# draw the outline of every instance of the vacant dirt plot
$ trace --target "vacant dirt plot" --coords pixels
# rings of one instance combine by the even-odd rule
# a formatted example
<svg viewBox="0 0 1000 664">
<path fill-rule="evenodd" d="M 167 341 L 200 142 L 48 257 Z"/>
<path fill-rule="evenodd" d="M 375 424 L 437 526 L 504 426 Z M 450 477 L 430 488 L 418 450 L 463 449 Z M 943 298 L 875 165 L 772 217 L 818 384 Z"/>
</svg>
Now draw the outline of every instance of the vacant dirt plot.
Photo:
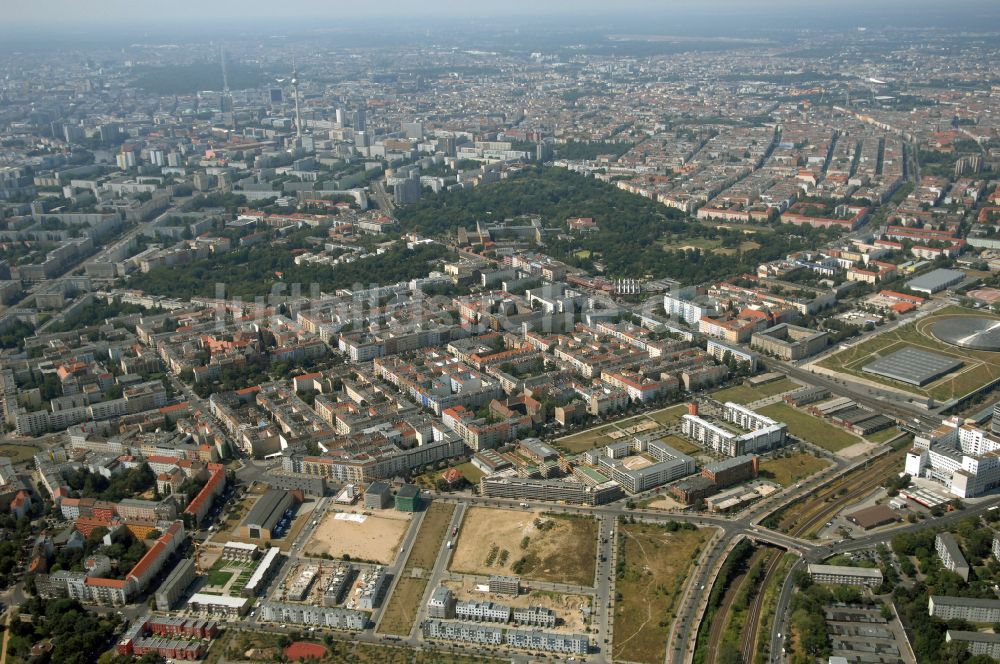
<svg viewBox="0 0 1000 664">
<path fill-rule="evenodd" d="M 595 576 L 597 524 L 594 519 L 587 517 L 571 517 L 531 511 L 506 510 L 487 508 L 472 508 L 466 512 L 450 569 L 454 572 L 485 575 L 500 574 L 515 574 L 524 578 L 587 586 L 593 586 Z"/>
<path fill-rule="evenodd" d="M 666 510 L 681 509 L 685 509 L 687 506 L 669 495 L 663 495 L 650 501 L 646 506 L 649 508 Z"/>
<path fill-rule="evenodd" d="M 395 559 L 402 538 L 409 526 L 411 515 L 403 512 L 386 511 L 369 516 L 365 516 L 359 513 L 327 513 L 311 535 L 303 551 L 308 555 L 317 555 L 328 554 L 334 558 L 340 558 L 345 554 L 357 559 L 389 564 Z M 364 518 L 363 522 L 343 519 L 349 514 L 359 519 Z M 337 514 L 342 514 L 341 518 L 337 519 Z"/>
<path fill-rule="evenodd" d="M 671 532 L 662 525 L 641 524 L 620 524 L 621 547 L 618 556 L 624 556 L 624 564 L 618 573 L 615 588 L 618 598 L 614 606 L 613 657 L 617 660 L 640 662 L 660 662 L 664 660 L 670 626 L 674 619 L 676 606 L 689 569 L 711 536 L 711 529 L 679 529 Z"/>
</svg>

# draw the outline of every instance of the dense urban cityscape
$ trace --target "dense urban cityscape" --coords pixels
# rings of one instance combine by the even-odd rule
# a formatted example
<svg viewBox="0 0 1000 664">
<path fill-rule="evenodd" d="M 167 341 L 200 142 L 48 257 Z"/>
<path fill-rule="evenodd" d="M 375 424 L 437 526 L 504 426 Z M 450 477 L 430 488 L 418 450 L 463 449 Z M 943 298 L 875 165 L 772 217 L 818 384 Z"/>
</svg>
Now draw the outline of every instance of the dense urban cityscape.
<svg viewBox="0 0 1000 664">
<path fill-rule="evenodd" d="M 381 22 L 225 23 L 215 7 L 188 31 L 167 24 L 71 31 L 73 4 L 56 0 L 51 32 L 36 7 L 0 35 L 0 416 L 0 664 L 167 662 L 529 662 L 977 664 L 1000 660 L 1000 227 L 1000 13 L 988 3 L 960 0 L 953 11 L 894 2 L 888 15 L 849 1 L 839 17 L 825 4 L 816 16 L 781 0 L 752 17 L 723 2 L 671 24 L 668 6 L 628 1 L 634 16 L 616 17 L 601 3 L 514 4 L 509 15 L 447 14 L 441 2 Z M 253 0 L 241 20 L 277 11 Z"/>
</svg>

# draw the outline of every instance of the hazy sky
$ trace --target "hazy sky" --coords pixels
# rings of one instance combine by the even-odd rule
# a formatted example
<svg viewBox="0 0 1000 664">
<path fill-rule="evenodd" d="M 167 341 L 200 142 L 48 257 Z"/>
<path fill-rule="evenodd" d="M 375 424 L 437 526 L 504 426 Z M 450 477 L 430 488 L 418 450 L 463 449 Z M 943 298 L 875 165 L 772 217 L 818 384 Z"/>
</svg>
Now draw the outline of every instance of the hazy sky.
<svg viewBox="0 0 1000 664">
<path fill-rule="evenodd" d="M 523 22 L 528 25 L 541 18 L 558 18 L 577 25 L 602 16 L 607 22 L 595 22 L 593 27 L 612 27 L 612 23 L 640 25 L 649 32 L 663 31 L 662 24 L 673 19 L 710 28 L 717 20 L 721 30 L 736 17 L 746 17 L 754 25 L 826 27 L 831 21 L 843 25 L 851 21 L 877 27 L 881 24 L 916 26 L 967 24 L 980 30 L 1000 30 L 1000 2 L 996 0 L 789 0 L 373 0 L 289 0 L 98 0 L 89 3 L 78 0 L 3 0 L 3 19 L 0 31 L 30 28 L 43 30 L 47 27 L 97 32 L 123 26 L 142 26 L 151 30 L 169 25 L 186 25 L 200 32 L 259 24 L 264 27 L 307 20 L 322 24 L 339 24 L 361 20 L 400 21 L 439 23 L 450 19 L 495 18 L 508 25 Z"/>
</svg>

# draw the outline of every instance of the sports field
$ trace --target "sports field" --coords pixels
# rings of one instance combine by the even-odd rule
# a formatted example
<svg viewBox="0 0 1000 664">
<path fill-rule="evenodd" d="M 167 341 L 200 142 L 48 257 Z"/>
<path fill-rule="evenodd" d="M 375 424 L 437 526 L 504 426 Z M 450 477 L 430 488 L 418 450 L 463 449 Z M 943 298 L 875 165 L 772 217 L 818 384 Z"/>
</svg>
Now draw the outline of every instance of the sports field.
<svg viewBox="0 0 1000 664">
<path fill-rule="evenodd" d="M 943 318 L 958 316 L 966 316 L 997 319 L 989 314 L 957 306 L 949 306 L 919 320 L 875 336 L 821 360 L 817 366 L 836 372 L 850 374 L 868 381 L 884 384 L 919 396 L 930 397 L 943 402 L 962 396 L 1000 377 L 1000 353 L 956 347 L 936 339 L 931 332 L 932 325 Z M 963 367 L 922 387 L 915 386 L 872 374 L 864 373 L 861 368 L 877 359 L 907 347 L 915 347 L 962 361 Z"/>
</svg>

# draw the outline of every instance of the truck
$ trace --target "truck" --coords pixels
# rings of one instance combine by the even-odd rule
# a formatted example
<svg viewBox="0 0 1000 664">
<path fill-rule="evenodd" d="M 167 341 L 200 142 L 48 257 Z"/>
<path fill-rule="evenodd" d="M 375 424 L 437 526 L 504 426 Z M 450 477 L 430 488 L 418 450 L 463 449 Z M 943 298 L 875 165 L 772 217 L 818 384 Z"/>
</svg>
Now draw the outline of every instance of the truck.
<svg viewBox="0 0 1000 664">
<path fill-rule="evenodd" d="M 519 505 L 523 508 L 528 508 L 529 506 L 527 503 L 523 502 L 522 501 Z"/>
</svg>

